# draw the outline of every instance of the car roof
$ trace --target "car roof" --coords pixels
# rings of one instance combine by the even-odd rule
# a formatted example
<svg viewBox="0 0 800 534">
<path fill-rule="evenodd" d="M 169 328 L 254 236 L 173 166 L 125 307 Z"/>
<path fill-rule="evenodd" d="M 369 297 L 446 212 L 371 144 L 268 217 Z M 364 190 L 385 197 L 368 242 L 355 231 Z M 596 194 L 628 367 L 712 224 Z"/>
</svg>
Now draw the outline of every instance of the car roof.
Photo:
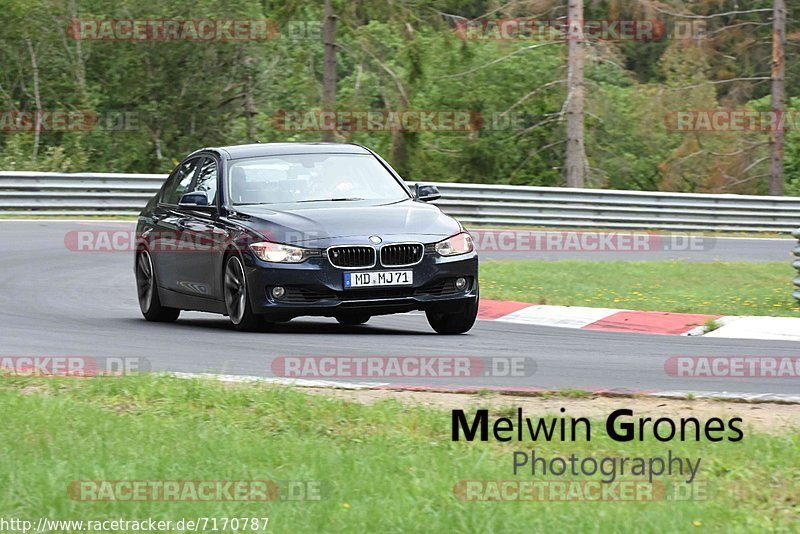
<svg viewBox="0 0 800 534">
<path fill-rule="evenodd" d="M 229 159 L 236 159 L 263 156 L 298 154 L 329 153 L 360 154 L 371 154 L 369 150 L 359 145 L 338 143 L 323 143 L 259 143 L 205 148 L 201 150 L 214 150 Z"/>
</svg>

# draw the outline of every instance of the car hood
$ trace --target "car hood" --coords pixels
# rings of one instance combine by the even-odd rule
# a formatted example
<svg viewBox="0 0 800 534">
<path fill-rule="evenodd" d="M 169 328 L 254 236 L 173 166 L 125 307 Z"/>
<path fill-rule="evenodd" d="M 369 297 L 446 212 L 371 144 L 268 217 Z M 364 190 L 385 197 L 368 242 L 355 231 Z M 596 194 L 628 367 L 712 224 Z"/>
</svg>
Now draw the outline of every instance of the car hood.
<svg viewBox="0 0 800 534">
<path fill-rule="evenodd" d="M 410 240 L 425 242 L 434 242 L 458 233 L 461 227 L 457 221 L 441 212 L 436 206 L 410 200 L 383 204 L 376 201 L 322 202 L 310 204 L 299 204 L 235 206 L 238 222 L 261 234 L 270 241 L 324 247 L 345 241 L 353 244 L 368 243 L 368 236 L 378 235 L 385 242 L 396 242 Z"/>
</svg>

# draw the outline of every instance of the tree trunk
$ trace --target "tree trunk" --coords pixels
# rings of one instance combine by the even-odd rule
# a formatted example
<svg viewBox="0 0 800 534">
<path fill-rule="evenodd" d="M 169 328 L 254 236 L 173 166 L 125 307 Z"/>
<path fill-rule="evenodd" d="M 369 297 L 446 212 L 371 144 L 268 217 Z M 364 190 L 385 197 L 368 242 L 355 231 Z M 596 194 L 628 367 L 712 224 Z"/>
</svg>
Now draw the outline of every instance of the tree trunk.
<svg viewBox="0 0 800 534">
<path fill-rule="evenodd" d="M 86 74 L 82 46 L 82 40 L 78 38 L 73 40 L 75 41 L 75 76 L 81 100 L 81 105 L 86 105 L 89 99 L 88 95 L 88 91 L 86 83 Z M 69 9 L 71 20 L 74 21 L 78 19 L 78 14 L 75 0 L 69 0 Z"/>
<path fill-rule="evenodd" d="M 324 23 L 323 30 L 324 48 L 323 93 L 323 103 L 325 110 L 331 111 L 335 111 L 336 103 L 336 87 L 337 83 L 336 66 L 336 26 L 337 18 L 332 5 L 332 0 L 325 0 L 324 11 Z M 323 141 L 334 141 L 334 131 L 330 130 L 323 130 Z"/>
<path fill-rule="evenodd" d="M 42 126 L 41 122 L 42 108 L 40 89 L 40 76 L 37 56 L 31 40 L 27 38 L 26 43 L 29 53 L 31 62 L 33 82 L 34 96 L 36 111 L 34 122 L 34 145 L 32 151 L 32 159 L 35 164 L 38 157 L 39 148 L 41 133 L 40 131 Z"/>
<path fill-rule="evenodd" d="M 400 131 L 392 131 L 392 164 L 396 171 L 403 177 L 409 176 L 409 170 L 407 165 L 408 161 L 407 141 L 406 137 L 407 133 Z"/>
<path fill-rule="evenodd" d="M 568 0 L 568 27 L 567 31 L 568 45 L 568 87 L 566 109 L 567 120 L 566 181 L 567 187 L 581 188 L 585 186 L 585 163 L 583 110 L 584 104 L 584 44 L 583 21 L 583 0 Z"/>
<path fill-rule="evenodd" d="M 157 128 L 151 132 L 151 134 L 154 145 L 156 159 L 160 162 L 163 158 L 162 148 L 161 133 L 161 128 Z"/>
<path fill-rule="evenodd" d="M 785 0 L 774 0 L 773 13 L 772 85 L 771 104 L 772 112 L 777 116 L 780 126 L 785 110 L 784 82 L 785 62 L 785 39 L 786 11 Z M 769 191 L 771 195 L 782 196 L 784 192 L 784 132 L 779 125 L 778 127 L 772 129 L 770 134 L 771 150 L 771 174 Z"/>
<path fill-rule="evenodd" d="M 246 123 L 248 142 L 253 143 L 257 142 L 257 126 L 256 122 L 257 110 L 254 93 L 255 91 L 255 82 L 252 70 L 254 61 L 252 57 L 246 56 L 243 62 L 247 70 L 244 86 L 244 112 Z"/>
</svg>

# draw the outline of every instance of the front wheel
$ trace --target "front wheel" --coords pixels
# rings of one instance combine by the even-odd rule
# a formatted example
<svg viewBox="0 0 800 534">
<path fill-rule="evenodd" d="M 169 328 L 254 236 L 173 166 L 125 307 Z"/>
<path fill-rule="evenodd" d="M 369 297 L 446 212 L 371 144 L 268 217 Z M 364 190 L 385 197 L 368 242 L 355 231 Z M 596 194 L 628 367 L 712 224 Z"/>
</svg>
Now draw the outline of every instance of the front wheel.
<svg viewBox="0 0 800 534">
<path fill-rule="evenodd" d="M 447 313 L 439 312 L 434 309 L 430 310 L 426 310 L 426 316 L 431 327 L 438 333 L 447 335 L 464 333 L 470 330 L 473 326 L 477 317 L 479 300 L 476 298 L 470 304 L 466 305 L 463 309 L 453 313 Z"/>
<path fill-rule="evenodd" d="M 228 316 L 235 329 L 243 331 L 258 331 L 265 330 L 268 324 L 264 317 L 253 313 L 249 298 L 247 281 L 242 262 L 237 255 L 231 255 L 226 259 L 223 284 L 224 290 L 224 300 Z"/>
<path fill-rule="evenodd" d="M 145 249 L 140 251 L 137 255 L 136 264 L 136 276 L 138 295 L 138 299 L 141 311 L 146 320 L 156 322 L 174 322 L 179 316 L 181 310 L 179 309 L 162 306 L 159 299 L 152 259 L 149 251 Z"/>
</svg>

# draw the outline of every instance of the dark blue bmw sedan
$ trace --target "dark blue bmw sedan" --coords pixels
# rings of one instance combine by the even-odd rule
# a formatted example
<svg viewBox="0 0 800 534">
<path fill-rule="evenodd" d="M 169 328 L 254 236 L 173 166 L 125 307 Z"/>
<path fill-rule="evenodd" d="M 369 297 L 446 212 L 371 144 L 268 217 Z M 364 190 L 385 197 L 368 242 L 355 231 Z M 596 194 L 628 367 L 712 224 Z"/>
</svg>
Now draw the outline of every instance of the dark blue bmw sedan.
<svg viewBox="0 0 800 534">
<path fill-rule="evenodd" d="M 306 143 L 276 143 L 207 148 L 192 153 L 180 163 L 138 217 L 135 268 L 140 309 L 149 321 L 175 321 L 183 309 L 226 314 L 238 330 L 265 330 L 272 324 L 305 315 L 334 317 L 344 325 L 363 324 L 375 315 L 424 310 L 432 329 L 441 334 L 464 333 L 473 326 L 478 310 L 478 257 L 471 237 L 458 222 L 427 202 L 440 197 L 435 186 L 417 185 L 412 190 L 382 158 L 365 147 L 348 144 Z"/>
</svg>

